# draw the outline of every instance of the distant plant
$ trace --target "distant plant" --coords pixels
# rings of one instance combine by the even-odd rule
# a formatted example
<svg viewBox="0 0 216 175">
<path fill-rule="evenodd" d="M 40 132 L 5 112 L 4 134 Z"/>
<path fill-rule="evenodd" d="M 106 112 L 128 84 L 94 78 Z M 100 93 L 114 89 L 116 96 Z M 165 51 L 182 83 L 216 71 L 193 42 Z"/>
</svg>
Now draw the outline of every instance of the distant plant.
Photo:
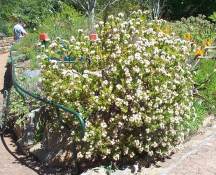
<svg viewBox="0 0 216 175">
<path fill-rule="evenodd" d="M 9 22 L 7 22 L 7 21 L 0 18 L 0 33 L 4 34 L 6 36 L 13 36 L 13 23 Z"/>
<path fill-rule="evenodd" d="M 209 16 L 209 20 L 210 19 L 214 22 L 216 22 L 216 12 L 213 13 L 213 14 Z"/>
<path fill-rule="evenodd" d="M 58 36 L 62 38 L 69 39 L 71 35 L 77 36 L 76 35 L 78 34 L 77 29 L 82 28 L 87 28 L 87 22 L 86 18 L 74 9 L 64 4 L 62 4 L 62 11 L 59 13 L 53 14 L 48 16 L 41 24 L 39 28 L 26 36 L 19 42 L 15 44 L 15 48 L 20 54 L 24 54 L 25 59 L 29 60 L 30 58 L 31 62 L 31 65 L 29 65 L 33 68 L 37 68 L 38 67 L 38 63 L 37 56 L 40 52 L 37 45 L 40 44 L 39 37 L 39 33 L 43 32 L 47 33 L 50 39 L 52 39 Z"/>
<path fill-rule="evenodd" d="M 207 40 L 213 40 L 215 37 L 215 25 L 209 21 L 208 21 L 204 15 L 200 15 L 196 17 L 182 18 L 181 21 L 176 21 L 178 22 L 173 23 L 173 27 L 176 34 L 180 35 L 182 38 L 187 39 L 194 42 L 199 45 L 201 45 Z"/>
<path fill-rule="evenodd" d="M 38 32 L 45 32 L 49 35 L 50 39 L 55 39 L 53 38 L 60 37 L 65 39 L 69 39 L 71 35 L 75 35 L 76 36 L 78 34 L 77 31 L 79 28 L 85 29 L 83 30 L 87 29 L 88 23 L 87 18 L 84 16 L 79 12 L 73 8 L 67 5 L 62 3 L 61 8 L 61 12 L 59 13 L 53 14 L 48 16 L 41 24 L 37 31 Z"/>
</svg>

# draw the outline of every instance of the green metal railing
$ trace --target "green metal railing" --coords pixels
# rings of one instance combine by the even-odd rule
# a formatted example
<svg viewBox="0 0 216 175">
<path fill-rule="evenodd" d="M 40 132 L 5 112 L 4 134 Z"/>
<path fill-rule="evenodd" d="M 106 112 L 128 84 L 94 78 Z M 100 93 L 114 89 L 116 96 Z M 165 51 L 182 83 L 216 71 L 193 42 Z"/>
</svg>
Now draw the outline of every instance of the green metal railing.
<svg viewBox="0 0 216 175">
<path fill-rule="evenodd" d="M 57 109 L 60 109 L 71 114 L 73 114 L 74 117 L 75 115 L 75 119 L 79 121 L 80 126 L 81 130 L 80 133 L 80 137 L 83 138 L 85 133 L 85 122 L 81 114 L 75 110 L 64 106 L 64 105 L 48 99 L 37 94 L 30 92 L 24 88 L 18 83 L 15 71 L 15 67 L 14 62 L 15 64 L 12 54 L 12 48 L 10 51 L 10 56 L 9 54 L 10 61 L 12 65 L 12 80 L 14 87 L 16 90 L 22 97 L 29 96 L 37 100 L 49 105 L 53 106 Z"/>
</svg>

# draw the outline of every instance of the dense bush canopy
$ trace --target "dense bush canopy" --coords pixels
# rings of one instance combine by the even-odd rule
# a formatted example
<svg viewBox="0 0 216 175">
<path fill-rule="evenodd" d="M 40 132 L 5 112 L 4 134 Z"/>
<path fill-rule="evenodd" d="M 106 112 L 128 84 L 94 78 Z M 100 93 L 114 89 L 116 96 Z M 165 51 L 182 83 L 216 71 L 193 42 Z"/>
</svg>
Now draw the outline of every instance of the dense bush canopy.
<svg viewBox="0 0 216 175">
<path fill-rule="evenodd" d="M 139 11 L 133 13 L 130 17 L 125 19 L 123 14 L 119 13 L 118 17 L 109 16 L 107 23 L 99 22 L 97 26 L 98 39 L 94 42 L 90 41 L 88 37 L 80 29 L 80 34 L 78 38 L 72 37 L 70 41 L 62 40 L 58 38 L 51 43 L 49 47 L 41 57 L 43 60 L 43 77 L 44 93 L 51 99 L 75 108 L 79 110 L 86 118 L 86 132 L 83 145 L 79 150 L 78 159 L 94 160 L 98 157 L 104 159 L 108 158 L 116 161 L 123 157 L 129 159 L 143 154 L 151 156 L 162 156 L 172 151 L 174 146 L 182 142 L 187 131 L 187 120 L 193 117 L 192 96 L 192 90 L 193 84 L 190 66 L 187 62 L 190 54 L 192 50 L 191 43 L 172 35 L 166 34 L 163 29 L 167 22 L 163 20 L 148 22 L 145 13 Z M 55 61 L 48 61 L 49 57 L 63 60 L 66 56 L 75 59 L 73 64 L 69 64 L 59 63 Z"/>
</svg>

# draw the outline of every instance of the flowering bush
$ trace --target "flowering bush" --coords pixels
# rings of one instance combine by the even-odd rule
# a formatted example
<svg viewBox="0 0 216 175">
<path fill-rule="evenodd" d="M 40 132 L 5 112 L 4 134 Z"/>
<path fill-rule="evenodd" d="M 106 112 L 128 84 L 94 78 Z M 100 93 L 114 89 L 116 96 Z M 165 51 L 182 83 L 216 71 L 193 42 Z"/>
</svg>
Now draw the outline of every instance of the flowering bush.
<svg viewBox="0 0 216 175">
<path fill-rule="evenodd" d="M 78 38 L 72 37 L 70 41 L 62 40 L 58 38 L 50 44 L 49 48 L 43 53 L 42 69 L 44 92 L 50 99 L 57 101 L 71 107 L 75 108 L 85 116 L 86 124 L 86 132 L 82 142 L 77 140 L 83 147 L 78 147 L 78 160 L 85 160 L 107 159 L 117 161 L 121 158 L 128 159 L 134 159 L 141 155 L 148 155 L 152 157 L 164 156 L 168 154 L 172 151 L 174 146 L 182 142 L 187 131 L 187 121 L 193 116 L 192 97 L 191 93 L 193 83 L 189 65 L 187 60 L 192 50 L 190 43 L 177 37 L 173 34 L 170 35 L 163 32 L 163 28 L 167 22 L 162 20 L 148 22 L 145 12 L 138 11 L 133 13 L 129 19 L 125 19 L 123 13 L 116 16 L 109 16 L 107 23 L 99 22 L 97 28 L 98 39 L 95 41 L 90 41 L 88 37 L 80 30 L 80 34 Z M 70 58 L 74 60 L 73 64 L 56 61 L 56 59 L 62 60 L 66 58 Z M 77 137 L 76 133 L 72 133 L 73 138 Z M 75 125 L 72 120 L 70 125 Z M 49 61 L 50 56 L 53 60 Z"/>
</svg>

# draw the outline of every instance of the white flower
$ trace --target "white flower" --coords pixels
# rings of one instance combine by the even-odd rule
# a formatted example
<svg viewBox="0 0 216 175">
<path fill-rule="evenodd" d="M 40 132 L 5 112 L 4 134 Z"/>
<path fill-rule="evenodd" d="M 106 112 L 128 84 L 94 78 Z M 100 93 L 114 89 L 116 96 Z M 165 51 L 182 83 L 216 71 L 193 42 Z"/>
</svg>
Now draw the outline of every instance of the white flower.
<svg viewBox="0 0 216 175">
<path fill-rule="evenodd" d="M 129 41 L 125 40 L 122 42 L 126 45 L 129 43 L 127 42 Z"/>
<path fill-rule="evenodd" d="M 127 155 L 129 150 L 127 146 L 125 149 L 124 147 L 124 154 Z"/>
<path fill-rule="evenodd" d="M 39 59 L 41 58 L 41 55 L 37 55 L 36 58 Z"/>
<path fill-rule="evenodd" d="M 115 16 L 112 15 L 108 16 L 108 20 L 114 19 L 114 17 Z"/>
<path fill-rule="evenodd" d="M 133 158 L 135 155 L 132 151 L 129 156 L 131 157 L 129 158 Z"/>
<path fill-rule="evenodd" d="M 119 154 L 115 154 L 113 157 L 114 160 L 119 160 L 120 157 Z"/>
<path fill-rule="evenodd" d="M 83 29 L 78 29 L 79 34 L 80 33 L 83 33 Z"/>
<path fill-rule="evenodd" d="M 118 84 L 117 86 L 116 84 L 116 88 L 119 90 L 123 89 L 122 88 L 122 85 Z"/>
<path fill-rule="evenodd" d="M 52 42 L 49 46 L 51 48 L 53 48 L 57 46 L 57 43 L 56 42 Z"/>
<path fill-rule="evenodd" d="M 154 33 L 154 32 L 153 28 L 150 28 L 144 31 L 146 32 L 144 33 L 149 34 Z"/>
<path fill-rule="evenodd" d="M 85 153 L 85 157 L 88 159 L 91 158 L 92 154 L 89 150 L 88 152 Z"/>
<path fill-rule="evenodd" d="M 88 48 L 83 48 L 81 49 L 85 52 L 88 52 L 89 51 Z"/>
<path fill-rule="evenodd" d="M 126 95 L 127 100 L 132 100 L 133 99 L 131 95 Z"/>
<path fill-rule="evenodd" d="M 136 91 L 136 95 L 139 96 L 141 96 L 143 92 L 144 91 L 140 88 L 139 87 Z"/>
<path fill-rule="evenodd" d="M 117 56 L 115 53 L 113 53 L 109 56 L 111 56 L 111 58 L 115 59 Z"/>
<path fill-rule="evenodd" d="M 133 66 L 133 71 L 137 73 L 141 72 L 140 71 L 140 68 L 136 66 L 134 68 Z"/>
<path fill-rule="evenodd" d="M 113 28 L 113 32 L 115 33 L 119 31 L 118 30 L 117 28 Z"/>
<path fill-rule="evenodd" d="M 119 48 L 116 52 L 116 54 L 120 55 L 121 53 L 121 49 Z"/>
<path fill-rule="evenodd" d="M 130 78 L 129 76 L 127 79 L 126 77 L 126 82 L 127 84 L 131 84 L 132 80 L 131 76 Z"/>
<path fill-rule="evenodd" d="M 118 17 L 122 18 L 123 16 L 124 18 L 124 13 L 118 13 Z"/>
<path fill-rule="evenodd" d="M 77 155 L 78 159 L 82 159 L 84 157 L 82 153 L 80 152 L 79 151 Z"/>
<path fill-rule="evenodd" d="M 149 132 L 150 134 L 150 129 L 148 127 L 146 130 L 147 135 Z"/>
<path fill-rule="evenodd" d="M 139 60 L 143 59 L 142 58 L 140 53 L 135 53 L 135 59 Z"/>
<path fill-rule="evenodd" d="M 136 147 L 139 147 L 140 143 L 139 140 L 135 140 L 134 142 Z"/>
<path fill-rule="evenodd" d="M 104 122 L 101 122 L 101 126 L 102 128 L 106 128 L 107 126 L 108 125 Z"/>
<path fill-rule="evenodd" d="M 76 50 L 80 50 L 80 46 L 75 46 L 74 49 Z"/>
<path fill-rule="evenodd" d="M 59 68 L 57 64 L 55 64 L 51 67 L 54 69 L 58 69 Z"/>
<path fill-rule="evenodd" d="M 57 60 L 50 60 L 50 62 L 55 64 L 56 62 L 57 64 Z"/>
<path fill-rule="evenodd" d="M 154 152 L 153 151 L 149 151 L 148 154 L 149 156 L 153 156 Z"/>
<path fill-rule="evenodd" d="M 92 55 L 96 54 L 95 53 L 95 50 L 91 50 L 90 53 Z"/>
<path fill-rule="evenodd" d="M 84 70 L 83 72 L 83 76 L 88 77 L 88 75 L 94 75 L 92 76 L 102 77 L 102 72 L 100 71 L 96 71 L 92 72 L 94 71 Z"/>
<path fill-rule="evenodd" d="M 83 74 L 84 79 L 85 78 L 88 78 L 88 74 Z"/>
<path fill-rule="evenodd" d="M 103 21 L 99 21 L 99 23 L 97 23 L 101 26 L 105 24 L 104 23 Z"/>
<path fill-rule="evenodd" d="M 149 61 L 145 59 L 144 61 L 143 59 L 145 66 L 149 66 L 150 65 L 150 61 Z"/>
<path fill-rule="evenodd" d="M 104 85 L 108 85 L 108 81 L 106 80 L 105 80 L 101 83 Z"/>
</svg>

